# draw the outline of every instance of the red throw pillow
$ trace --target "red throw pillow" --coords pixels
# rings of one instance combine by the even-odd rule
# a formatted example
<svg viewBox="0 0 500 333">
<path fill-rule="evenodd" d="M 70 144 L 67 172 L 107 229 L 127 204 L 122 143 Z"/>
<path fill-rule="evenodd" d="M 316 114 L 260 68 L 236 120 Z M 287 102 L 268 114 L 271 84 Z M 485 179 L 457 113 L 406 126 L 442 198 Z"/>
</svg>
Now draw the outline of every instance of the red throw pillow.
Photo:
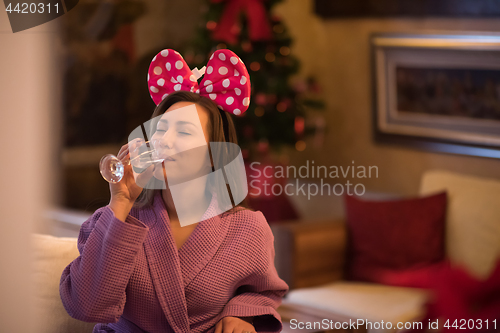
<svg viewBox="0 0 500 333">
<path fill-rule="evenodd" d="M 436 263 L 444 259 L 445 253 L 444 239 L 447 198 L 446 191 L 431 196 L 387 201 L 371 201 L 363 200 L 353 196 L 345 196 L 345 202 L 348 233 L 349 237 L 347 253 L 347 263 L 346 278 L 352 280 L 383 283 L 381 278 L 385 273 L 419 268 Z"/>
</svg>

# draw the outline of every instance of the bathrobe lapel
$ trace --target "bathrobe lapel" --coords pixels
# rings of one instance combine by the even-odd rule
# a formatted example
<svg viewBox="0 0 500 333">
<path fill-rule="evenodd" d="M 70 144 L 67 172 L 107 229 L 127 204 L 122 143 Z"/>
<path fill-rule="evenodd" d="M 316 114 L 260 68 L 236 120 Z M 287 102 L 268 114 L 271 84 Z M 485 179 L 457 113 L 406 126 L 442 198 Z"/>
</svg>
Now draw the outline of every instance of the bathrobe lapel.
<svg viewBox="0 0 500 333">
<path fill-rule="evenodd" d="M 180 263 L 184 284 L 184 288 L 188 286 L 192 281 L 209 262 L 214 256 L 227 234 L 230 218 L 221 219 L 221 217 L 215 213 L 217 204 L 216 197 L 214 195 L 209 206 L 201 219 L 203 221 L 199 223 L 190 236 L 178 251 Z"/>
<path fill-rule="evenodd" d="M 145 251 L 149 267 L 156 293 L 163 311 L 173 330 L 178 333 L 185 333 L 190 331 L 187 307 L 184 289 L 214 256 L 227 233 L 229 219 L 221 219 L 219 215 L 203 220 L 207 216 L 215 210 L 217 200 L 214 196 L 206 212 L 189 237 L 178 251 L 175 241 L 171 232 L 170 223 L 164 204 L 161 197 L 161 192 L 157 191 L 154 198 L 153 208 L 148 210 L 142 210 L 140 220 L 146 221 L 150 230 L 145 241 Z"/>
</svg>

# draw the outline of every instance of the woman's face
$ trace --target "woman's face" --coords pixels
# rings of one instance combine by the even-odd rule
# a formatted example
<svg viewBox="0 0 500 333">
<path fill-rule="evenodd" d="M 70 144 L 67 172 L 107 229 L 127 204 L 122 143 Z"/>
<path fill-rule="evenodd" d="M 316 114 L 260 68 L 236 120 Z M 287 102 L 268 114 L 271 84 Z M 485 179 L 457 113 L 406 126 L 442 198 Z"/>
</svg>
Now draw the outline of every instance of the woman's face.
<svg viewBox="0 0 500 333">
<path fill-rule="evenodd" d="M 154 174 L 155 178 L 161 180 L 165 180 L 164 176 L 166 175 L 169 185 L 180 183 L 208 174 L 211 170 L 211 164 L 208 150 L 209 136 L 208 132 L 209 120 L 209 112 L 203 107 L 192 102 L 178 102 L 173 105 L 161 116 L 151 140 L 159 158 L 165 159 L 162 164 L 163 168 L 156 167 Z"/>
</svg>

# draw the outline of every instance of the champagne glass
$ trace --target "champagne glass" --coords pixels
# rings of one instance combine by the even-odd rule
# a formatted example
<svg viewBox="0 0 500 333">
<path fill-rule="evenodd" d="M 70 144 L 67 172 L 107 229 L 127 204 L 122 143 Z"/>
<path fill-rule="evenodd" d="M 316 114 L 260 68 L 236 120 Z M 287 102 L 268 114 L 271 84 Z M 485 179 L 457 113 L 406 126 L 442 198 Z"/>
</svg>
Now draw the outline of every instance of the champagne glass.
<svg viewBox="0 0 500 333">
<path fill-rule="evenodd" d="M 126 165 L 132 165 L 136 171 L 141 172 L 148 168 L 151 164 L 163 162 L 164 159 L 158 158 L 156 151 L 153 147 L 152 142 L 139 139 L 129 142 L 129 148 L 130 158 L 118 159 L 115 155 L 111 154 L 104 155 L 101 159 L 99 164 L 101 176 L 110 183 L 117 183 L 121 181 L 124 175 Z"/>
</svg>

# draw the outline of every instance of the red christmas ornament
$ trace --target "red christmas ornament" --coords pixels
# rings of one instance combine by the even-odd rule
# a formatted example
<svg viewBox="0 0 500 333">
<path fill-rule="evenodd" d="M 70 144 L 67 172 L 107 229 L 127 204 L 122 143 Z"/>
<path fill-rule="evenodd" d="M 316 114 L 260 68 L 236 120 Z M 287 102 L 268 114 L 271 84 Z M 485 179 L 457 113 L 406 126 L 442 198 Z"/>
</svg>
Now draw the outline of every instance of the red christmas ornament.
<svg viewBox="0 0 500 333">
<path fill-rule="evenodd" d="M 295 120 L 294 125 L 294 129 L 297 137 L 299 138 L 303 135 L 305 126 L 305 122 L 303 117 L 296 117 Z"/>
<path fill-rule="evenodd" d="M 249 38 L 254 41 L 266 41 L 272 39 L 271 29 L 269 24 L 265 7 L 263 3 L 264 0 L 226 0 L 226 5 L 219 21 L 213 32 L 212 37 L 214 40 L 223 41 L 233 45 L 237 43 L 239 32 L 239 25 L 238 21 L 240 12 L 243 12 L 247 15 Z M 225 0 L 212 0 L 212 3 L 219 3 Z"/>
</svg>

